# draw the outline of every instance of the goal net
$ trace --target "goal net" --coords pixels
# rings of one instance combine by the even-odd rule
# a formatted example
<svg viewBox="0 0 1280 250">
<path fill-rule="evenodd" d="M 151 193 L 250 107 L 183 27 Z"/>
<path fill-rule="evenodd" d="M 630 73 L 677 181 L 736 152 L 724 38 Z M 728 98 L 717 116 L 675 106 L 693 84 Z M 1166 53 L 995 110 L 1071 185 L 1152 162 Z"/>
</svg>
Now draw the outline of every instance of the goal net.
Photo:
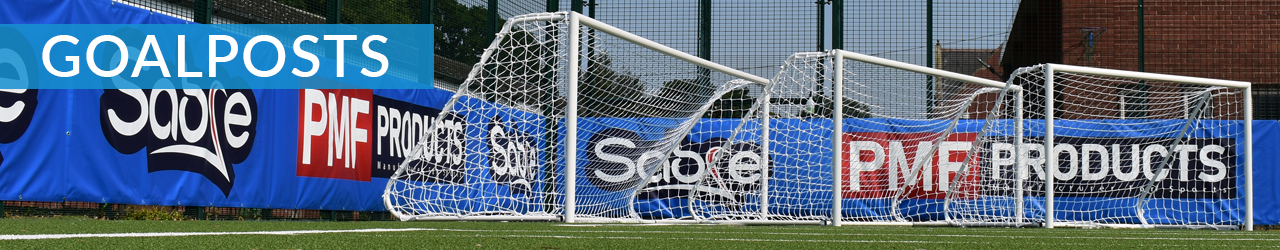
<svg viewBox="0 0 1280 250">
<path fill-rule="evenodd" d="M 837 50 L 824 53 L 799 53 L 789 58 L 747 116 L 741 120 L 730 139 L 732 145 L 749 144 L 759 147 L 731 147 L 719 150 L 710 166 L 718 167 L 702 177 L 691 203 L 696 220 L 736 223 L 781 223 L 884 224 L 945 223 L 948 200 L 982 199 L 984 195 L 957 189 L 974 189 L 981 178 L 962 177 L 964 172 L 977 172 L 982 162 L 991 162 L 990 144 L 1011 137 L 1016 132 L 1004 100 L 1019 89 L 1000 82 L 844 51 Z M 741 151 L 762 150 L 757 157 L 743 157 Z"/>
<path fill-rule="evenodd" d="M 665 160 L 719 96 L 745 85 L 764 85 L 769 81 L 683 53 L 576 13 L 564 12 L 522 15 L 508 21 L 457 92 L 441 111 L 442 121 L 425 127 L 409 158 L 395 171 L 383 195 L 386 207 L 401 220 L 512 220 L 633 221 L 645 218 L 634 207 L 638 190 L 648 183 L 659 168 L 668 165 Z"/>
<path fill-rule="evenodd" d="M 1025 217 L 1006 217 L 1011 206 L 967 206 L 954 208 L 955 220 L 968 222 L 1008 222 L 1024 220 L 1042 222 L 1047 226 L 1086 226 L 1251 228 L 1249 178 L 1251 137 L 1249 83 L 1054 64 L 1046 64 L 1017 70 L 1009 82 L 1024 87 L 1027 130 L 1021 144 L 1018 169 L 1023 189 Z M 982 170 L 1008 172 L 1014 164 L 993 164 Z M 973 195 L 989 191 L 988 185 L 972 188 Z M 992 174 L 992 178 L 1012 179 L 1013 175 Z"/>
</svg>

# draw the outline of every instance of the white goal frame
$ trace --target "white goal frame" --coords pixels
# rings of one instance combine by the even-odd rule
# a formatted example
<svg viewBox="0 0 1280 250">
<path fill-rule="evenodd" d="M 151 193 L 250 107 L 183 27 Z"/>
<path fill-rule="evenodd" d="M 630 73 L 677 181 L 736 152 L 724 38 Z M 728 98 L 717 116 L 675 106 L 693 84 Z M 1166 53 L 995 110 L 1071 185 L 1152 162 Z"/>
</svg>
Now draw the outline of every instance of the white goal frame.
<svg viewBox="0 0 1280 250">
<path fill-rule="evenodd" d="M 763 123 L 758 124 L 760 136 L 761 163 L 770 163 L 771 151 L 770 133 L 775 133 L 769 121 L 778 117 L 771 117 L 772 94 L 770 90 L 780 82 L 783 73 L 771 80 L 757 76 L 735 69 L 680 51 L 575 12 L 558 12 L 523 15 L 508 20 L 497 37 L 481 56 L 480 60 L 469 74 L 464 84 L 440 112 L 441 115 L 451 112 L 459 97 L 466 96 L 461 90 L 465 89 L 467 84 L 476 84 L 473 80 L 477 79 L 484 66 L 491 61 L 495 51 L 501 46 L 504 39 L 512 39 L 503 35 L 518 24 L 534 22 L 566 22 L 568 27 L 564 34 L 568 40 L 561 46 L 564 60 L 562 64 L 565 70 L 561 72 L 563 78 L 559 84 L 563 84 L 564 108 L 563 120 L 564 140 L 558 147 L 563 147 L 563 168 L 560 173 L 564 183 L 563 188 L 554 191 L 562 203 L 548 202 L 547 205 L 558 206 L 558 213 L 544 211 L 536 214 L 498 214 L 462 216 L 407 214 L 395 209 L 393 191 L 397 181 L 394 177 L 399 176 L 409 168 L 411 160 L 407 160 L 401 165 L 388 183 L 383 196 L 383 203 L 393 215 L 402 220 L 485 220 L 508 221 L 562 221 L 568 223 L 599 222 L 626 223 L 699 223 L 722 224 L 820 224 L 833 226 L 854 225 L 917 226 L 961 226 L 1040 227 L 1048 228 L 1061 227 L 1093 227 L 1098 226 L 1132 228 L 1204 228 L 1253 230 L 1253 138 L 1253 118 L 1252 90 L 1251 83 L 1246 82 L 1129 71 L 1057 64 L 1043 64 L 1016 70 L 1012 75 L 1028 75 L 1043 74 L 1036 76 L 1043 78 L 1043 92 L 1027 90 L 1031 86 L 1019 86 L 1016 78 L 1004 82 L 923 66 L 837 49 L 824 52 L 797 53 L 791 58 L 806 57 L 812 58 L 821 57 L 825 66 L 835 70 L 829 72 L 814 72 L 823 74 L 838 90 L 831 93 L 834 107 L 828 117 L 818 117 L 823 119 L 831 118 L 830 144 L 831 158 L 831 180 L 820 180 L 822 185 L 829 184 L 831 189 L 809 188 L 811 190 L 831 191 L 831 196 L 820 199 L 831 199 L 830 213 L 797 219 L 771 219 L 785 215 L 771 214 L 770 209 L 784 203 L 769 203 L 771 194 L 769 180 L 779 178 L 766 173 L 759 179 L 759 190 L 750 195 L 759 195 L 756 201 L 744 202 L 756 207 L 750 216 L 727 217 L 710 219 L 696 215 L 701 211 L 693 204 L 694 198 L 690 195 L 687 211 L 695 215 L 691 218 L 663 219 L 655 221 L 639 218 L 635 210 L 636 192 L 631 193 L 629 217 L 623 218 L 607 218 L 591 217 L 590 207 L 579 208 L 578 199 L 589 200 L 589 196 L 578 197 L 578 172 L 582 166 L 591 166 L 579 162 L 579 113 L 579 86 L 582 82 L 581 76 L 588 73 L 586 64 L 593 58 L 583 58 L 592 50 L 583 44 L 585 40 L 589 40 L 592 34 L 606 34 L 633 45 L 685 62 L 715 73 L 743 79 L 743 81 L 735 84 L 763 86 L 765 90 L 756 100 L 756 104 L 743 119 L 743 124 L 748 119 L 757 119 Z M 1070 109 L 1054 110 L 1059 101 L 1055 97 L 1055 85 L 1057 73 L 1069 73 L 1128 79 L 1136 81 L 1150 81 L 1214 87 L 1229 88 L 1243 93 L 1243 141 L 1233 144 L 1243 147 L 1240 163 L 1245 164 L 1236 171 L 1242 171 L 1243 183 L 1236 186 L 1243 189 L 1243 214 L 1239 226 L 1234 225 L 1235 219 L 1223 225 L 1180 225 L 1149 223 L 1141 216 L 1144 208 L 1140 205 L 1136 208 L 1140 222 L 1119 222 L 1128 224 L 1103 224 L 1095 222 L 1073 223 L 1065 222 L 1071 219 L 1054 218 L 1058 210 L 1055 206 L 1055 174 L 1047 170 L 1051 166 L 1059 166 L 1058 158 L 1046 156 L 1047 152 L 1052 151 L 1055 147 L 1055 128 L 1056 112 L 1071 113 Z M 991 125 L 991 119 L 1006 119 L 1014 121 L 1001 131 L 1012 135 L 1013 138 L 1001 138 L 1011 140 L 1017 145 L 1009 152 L 1018 156 L 1013 158 L 1017 178 L 1009 183 L 1014 186 L 1005 190 L 1013 195 L 999 196 L 1013 201 L 1005 207 L 999 207 L 1011 212 L 1000 216 L 999 220 L 967 220 L 959 216 L 969 215 L 960 208 L 953 208 L 958 202 L 953 202 L 953 195 L 964 195 L 963 191 L 960 187 L 961 172 L 957 171 L 950 187 L 946 192 L 946 197 L 942 204 L 942 218 L 919 219 L 912 221 L 900 217 L 888 219 L 877 218 L 873 220 L 857 221 L 861 218 L 844 218 L 844 179 L 845 175 L 843 166 L 847 160 L 845 146 L 844 119 L 847 119 L 843 105 L 845 95 L 843 87 L 846 83 L 845 60 L 858 63 L 852 66 L 865 64 L 894 69 L 927 76 L 931 79 L 945 79 L 979 86 L 974 91 L 978 93 L 968 98 L 962 112 L 967 112 L 970 104 L 975 103 L 979 94 L 999 92 L 1008 104 L 997 103 L 994 105 L 1010 105 L 1014 107 L 1005 107 L 1009 113 L 992 111 L 988 111 L 987 123 L 983 125 L 983 132 Z M 1024 121 L 1024 106 L 1026 97 L 1034 94 L 1043 97 L 1043 103 L 1037 100 L 1032 105 L 1043 105 L 1043 118 L 1043 148 L 1041 155 L 1044 160 L 1045 179 L 1042 184 L 1043 190 L 1028 190 L 1036 187 L 1027 188 L 1029 181 L 1020 179 L 1030 170 L 1022 167 L 1024 163 L 1021 156 L 1028 153 L 1019 145 L 1026 144 L 1038 144 L 1024 137 L 1028 129 L 1039 129 L 1034 127 L 1023 128 L 1029 121 Z M 1038 218 L 1027 214 L 1032 208 L 1028 208 L 1029 200 L 1034 201 L 1028 192 L 1042 192 L 1043 198 L 1043 205 L 1037 212 L 1044 212 L 1043 216 Z M 724 161 L 724 153 L 713 154 L 708 161 Z M 939 137 L 939 142 L 946 139 L 947 133 L 955 129 L 954 124 Z M 712 103 L 704 103 L 699 112 L 706 112 Z M 967 157 L 972 157 L 979 148 L 975 146 L 969 152 Z M 421 147 L 428 146 L 420 142 L 415 151 L 420 151 Z M 1071 197 L 1069 191 L 1063 191 L 1063 197 Z M 637 188 L 643 187 L 648 182 L 641 182 Z M 720 86 L 732 86 L 736 83 L 728 83 Z M 968 172 L 969 164 L 961 168 Z M 587 33 L 582 30 L 589 29 L 595 33 Z M 589 114 L 585 122 L 591 122 Z M 668 150 L 664 155 L 670 155 L 672 151 Z M 683 136 L 687 135 L 690 130 L 685 130 Z M 854 154 L 860 154 L 853 148 Z M 988 163 L 979 163 L 985 167 Z M 413 152 L 414 157 L 420 153 Z M 1063 130 L 1071 130 L 1069 126 Z M 737 137 L 731 136 L 730 141 Z M 822 209 L 827 209 L 823 203 Z M 1070 209 L 1060 209 L 1065 212 Z M 980 118 L 966 118 L 975 120 Z M 967 159 L 965 164 L 971 163 Z"/>
<path fill-rule="evenodd" d="M 1049 149 L 1054 147 L 1055 94 L 1054 77 L 1057 72 L 1084 74 L 1152 81 L 1171 82 L 1177 83 L 1230 88 L 1243 90 L 1244 111 L 1244 164 L 1243 168 L 1244 182 L 1244 224 L 1241 229 L 1248 231 L 1253 231 L 1253 152 L 1252 123 L 1253 119 L 1252 88 L 1250 82 L 1182 76 L 1165 74 L 1129 71 L 1080 66 L 1057 64 L 1045 64 L 1019 69 L 1014 75 L 1035 67 L 1043 67 L 1045 81 L 1045 133 L 1044 146 Z M 1053 174 L 1047 174 L 1045 189 L 1046 210 L 1043 227 L 1052 229 L 1056 226 L 1075 226 L 1068 224 L 1057 222 L 1054 217 L 1054 179 Z M 1143 224 L 1135 227 L 1162 227 L 1183 228 L 1183 226 L 1169 225 L 1148 225 L 1144 219 Z M 1047 157 L 1048 161 L 1046 165 L 1057 165 L 1057 157 Z M 1108 225 L 1119 227 L 1124 226 Z"/>
<path fill-rule="evenodd" d="M 844 174 L 841 167 L 832 167 L 830 183 L 832 194 L 831 212 L 820 219 L 784 220 L 770 219 L 770 187 L 769 180 L 776 177 L 765 175 L 759 182 L 759 214 L 755 215 L 758 219 L 739 219 L 721 220 L 702 218 L 696 218 L 700 223 L 723 224 L 777 224 L 781 225 L 804 224 L 815 224 L 835 226 L 852 225 L 879 226 L 947 226 L 956 224 L 945 220 L 931 221 L 843 221 L 842 196 L 843 188 L 841 179 Z M 794 53 L 788 61 L 801 58 L 823 57 L 825 62 L 833 66 L 833 72 L 824 73 L 834 75 L 828 79 L 835 82 L 833 86 L 845 86 L 844 68 L 845 60 L 850 60 L 940 78 L 973 84 L 998 91 L 1004 89 L 1010 97 L 1017 98 L 1015 103 L 1022 104 L 1022 87 L 1008 83 L 888 59 L 838 49 L 825 52 Z M 766 90 L 759 98 L 758 104 L 751 113 L 756 115 L 755 119 L 760 119 L 761 140 L 762 162 L 770 162 L 770 139 L 771 128 L 769 124 L 771 111 L 772 86 L 766 86 Z M 844 108 L 833 108 L 831 116 L 833 123 L 831 137 L 832 166 L 840 166 L 844 153 L 842 124 Z M 834 100 L 844 100 L 844 91 L 834 91 Z M 1018 107 L 1015 114 L 1017 123 L 1021 125 L 1022 109 Z M 717 154 L 715 160 L 722 160 L 723 154 Z M 772 83 L 776 83 L 780 80 L 775 78 Z M 1021 134 L 1020 125 L 1018 133 Z"/>
<path fill-rule="evenodd" d="M 582 45 L 585 36 L 582 31 L 586 28 L 607 34 L 630 43 L 712 71 L 741 79 L 735 82 L 746 85 L 769 85 L 769 80 L 683 52 L 575 12 L 555 12 L 530 14 L 518 16 L 507 21 L 496 38 L 485 51 L 459 90 L 466 88 L 465 84 L 471 82 L 501 44 L 505 33 L 518 23 L 564 21 L 568 22 L 567 37 L 567 84 L 565 93 L 566 99 L 564 125 L 566 131 L 564 144 L 565 150 L 564 189 L 557 194 L 563 195 L 562 214 L 538 215 L 501 215 L 455 216 L 409 215 L 394 209 L 392 191 L 397 180 L 390 180 L 382 196 L 384 204 L 393 215 L 402 220 L 456 220 L 497 221 L 562 221 L 568 223 L 591 222 L 648 222 L 644 220 L 632 219 L 580 219 L 577 213 L 576 186 L 579 168 L 578 157 L 578 129 L 579 115 L 578 104 L 580 77 L 584 68 L 582 57 L 587 53 Z M 440 114 L 445 114 L 451 111 L 460 94 L 455 94 L 449 103 L 442 109 Z M 396 177 L 404 172 L 411 160 L 406 160 L 397 170 Z M 704 113 L 712 103 L 708 103 L 701 108 Z M 634 208 L 630 213 L 634 216 Z M 663 222 L 678 222 L 665 220 Z"/>
<path fill-rule="evenodd" d="M 1022 88 L 1011 84 L 948 71 L 901 62 L 837 49 L 831 52 L 835 67 L 835 86 L 844 86 L 844 59 L 852 60 L 939 77 L 995 88 L 1007 88 L 1010 94 L 1017 97 L 1016 103 L 1021 103 Z M 842 222 L 842 185 L 843 171 L 842 167 L 833 167 L 833 174 L 832 187 L 834 201 L 831 215 L 831 226 L 841 226 L 845 224 L 856 225 L 893 225 L 910 226 L 947 225 L 952 223 L 947 221 L 931 223 L 927 222 Z M 843 108 L 835 108 L 832 117 L 835 124 L 832 138 L 833 166 L 840 166 L 843 153 L 843 129 L 842 124 Z M 1015 124 L 1022 124 L 1022 108 L 1016 108 L 1015 113 Z M 843 91 L 835 91 L 835 100 L 843 100 Z M 1019 139 L 1021 134 L 1021 126 L 1017 126 Z M 952 182 L 954 186 L 960 182 Z M 1019 153 L 1016 148 L 1014 153 Z"/>
</svg>

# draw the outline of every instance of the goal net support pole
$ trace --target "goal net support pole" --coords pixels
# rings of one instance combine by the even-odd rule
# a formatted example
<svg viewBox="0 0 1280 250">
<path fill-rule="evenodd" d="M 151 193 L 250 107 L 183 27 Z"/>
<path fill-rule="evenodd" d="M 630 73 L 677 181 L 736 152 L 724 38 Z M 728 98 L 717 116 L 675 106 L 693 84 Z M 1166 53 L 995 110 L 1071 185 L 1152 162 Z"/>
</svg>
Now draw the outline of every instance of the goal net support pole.
<svg viewBox="0 0 1280 250">
<path fill-rule="evenodd" d="M 580 55 L 582 50 L 580 46 L 581 18 L 576 12 L 569 12 L 568 19 L 569 23 L 568 36 L 568 61 L 569 65 L 566 120 L 566 172 L 565 170 L 566 180 L 564 199 L 564 210 L 563 221 L 567 223 L 575 223 L 576 219 L 577 195 L 578 145 L 578 114 L 579 76 Z"/>
</svg>

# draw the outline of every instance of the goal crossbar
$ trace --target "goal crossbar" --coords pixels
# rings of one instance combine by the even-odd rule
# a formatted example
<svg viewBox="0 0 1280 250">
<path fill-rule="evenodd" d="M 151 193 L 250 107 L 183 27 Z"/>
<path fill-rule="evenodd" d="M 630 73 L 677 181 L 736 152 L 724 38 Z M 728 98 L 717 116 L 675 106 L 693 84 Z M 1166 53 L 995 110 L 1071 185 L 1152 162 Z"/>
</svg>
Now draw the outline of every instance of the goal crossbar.
<svg viewBox="0 0 1280 250">
<path fill-rule="evenodd" d="M 731 76 L 747 80 L 758 84 L 767 85 L 770 80 L 732 68 L 683 52 L 615 27 L 597 20 L 575 12 L 568 12 L 571 18 L 576 18 L 584 26 L 590 27 L 596 30 L 601 31 L 641 46 L 711 70 L 722 72 Z"/>
<path fill-rule="evenodd" d="M 842 58 L 888 67 L 924 74 L 942 77 L 980 85 L 997 88 L 1004 88 L 1008 85 L 1007 83 L 953 72 L 939 69 L 912 64 L 858 53 L 854 52 L 836 49 L 829 52 L 832 54 Z M 1008 86 L 1013 89 L 1019 89 L 1019 86 Z"/>
<path fill-rule="evenodd" d="M 1045 64 L 1049 68 L 1056 72 L 1065 72 L 1127 78 L 1155 81 L 1177 82 L 1182 83 L 1243 89 L 1251 86 L 1250 82 L 1216 79 L 1174 75 L 1155 73 L 1128 71 L 1081 66 L 1056 64 Z"/>
</svg>

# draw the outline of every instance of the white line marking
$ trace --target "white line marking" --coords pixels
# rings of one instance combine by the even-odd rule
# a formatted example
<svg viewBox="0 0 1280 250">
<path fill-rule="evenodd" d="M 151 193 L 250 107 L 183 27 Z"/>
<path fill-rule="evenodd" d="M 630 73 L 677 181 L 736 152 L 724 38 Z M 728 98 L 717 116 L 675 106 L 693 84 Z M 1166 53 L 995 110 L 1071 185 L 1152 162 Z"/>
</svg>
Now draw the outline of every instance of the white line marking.
<svg viewBox="0 0 1280 250">
<path fill-rule="evenodd" d="M 460 232 L 487 232 L 498 233 L 502 232 L 515 233 L 523 232 L 540 233 L 585 233 L 608 234 L 736 234 L 780 235 L 785 236 L 885 236 L 902 238 L 907 237 L 943 237 L 966 238 L 997 238 L 1020 239 L 1085 239 L 1108 240 L 1193 240 L 1216 241 L 1280 241 L 1280 239 L 1272 238 L 1225 238 L 1203 237 L 1154 237 L 1096 236 L 1017 235 L 995 235 L 973 234 L 923 234 L 901 233 L 846 233 L 835 231 L 828 233 L 799 233 L 777 232 L 741 231 L 704 231 L 692 230 L 688 231 L 646 230 L 627 231 L 617 230 L 560 230 L 556 231 L 534 230 L 500 230 L 478 229 L 451 229 L 443 228 L 434 230 Z"/>
<path fill-rule="evenodd" d="M 167 232 L 145 233 L 116 233 L 94 234 L 47 234 L 25 235 L 0 235 L 0 240 L 25 240 L 48 239 L 85 238 L 106 237 L 163 237 L 186 236 L 234 235 L 288 235 L 311 234 L 336 233 L 357 233 L 380 232 L 397 232 L 437 230 L 426 228 L 411 228 L 391 229 L 375 228 L 373 229 L 333 230 L 306 230 L 284 231 L 261 231 L 239 232 Z"/>
<path fill-rule="evenodd" d="M 981 244 L 985 245 L 1014 244 L 1006 243 L 983 241 L 907 240 L 860 240 L 854 239 L 850 240 L 830 239 L 769 239 L 747 238 L 711 238 L 681 237 L 649 237 L 627 236 L 583 236 L 561 235 L 439 235 L 434 237 L 451 237 L 472 239 L 476 237 L 500 237 L 523 238 L 585 239 L 608 239 L 631 240 L 663 240 L 686 241 L 721 241 L 744 242 L 800 242 L 823 243 L 904 243 L 927 244 Z M 1132 242 L 1095 242 L 1059 242 L 1051 243 L 1053 246 L 1091 246 L 1125 244 L 1132 245 Z M 1154 246 L 1165 247 L 1201 247 L 1214 245 L 1192 245 L 1170 244 L 1165 243 L 1151 244 L 1139 243 L 1135 246 L 1150 247 Z M 1026 244 L 1046 245 L 1050 243 L 1042 242 L 1029 242 Z M 378 236 L 382 237 L 420 237 L 418 236 Z M 1276 247 L 1268 245 L 1257 245 L 1252 247 Z M 1232 247 L 1236 245 L 1217 245 L 1225 247 Z"/>
</svg>

